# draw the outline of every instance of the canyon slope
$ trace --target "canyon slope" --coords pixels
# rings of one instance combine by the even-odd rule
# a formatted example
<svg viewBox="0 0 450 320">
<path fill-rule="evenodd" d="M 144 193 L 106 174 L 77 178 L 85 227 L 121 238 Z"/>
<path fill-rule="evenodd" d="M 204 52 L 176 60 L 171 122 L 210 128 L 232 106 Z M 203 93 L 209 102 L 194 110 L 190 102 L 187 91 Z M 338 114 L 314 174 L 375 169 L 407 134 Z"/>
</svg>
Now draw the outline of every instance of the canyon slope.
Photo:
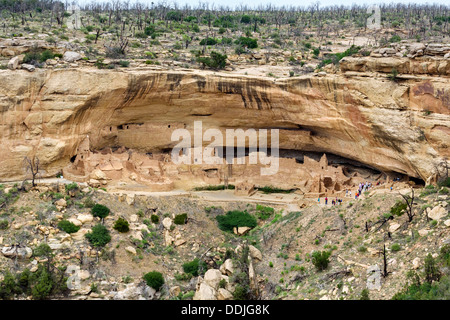
<svg viewBox="0 0 450 320">
<path fill-rule="evenodd" d="M 437 166 L 450 157 L 450 88 L 448 75 L 402 74 L 393 81 L 387 74 L 378 72 L 380 67 L 375 61 L 373 71 L 366 67 L 360 71 L 361 61 L 342 61 L 344 73 L 312 73 L 298 77 L 282 78 L 257 77 L 191 69 L 161 70 L 153 68 L 102 70 L 91 68 L 37 69 L 33 72 L 22 70 L 0 70 L 0 181 L 16 181 L 28 177 L 23 158 L 39 157 L 41 177 L 52 177 L 73 162 L 82 143 L 88 136 L 91 150 L 123 147 L 145 153 L 168 153 L 177 142 L 171 141 L 172 131 L 177 128 L 193 129 L 194 121 L 203 121 L 203 131 L 209 128 L 280 129 L 280 149 L 323 153 L 336 155 L 389 174 L 398 173 L 430 182 L 434 182 Z"/>
</svg>

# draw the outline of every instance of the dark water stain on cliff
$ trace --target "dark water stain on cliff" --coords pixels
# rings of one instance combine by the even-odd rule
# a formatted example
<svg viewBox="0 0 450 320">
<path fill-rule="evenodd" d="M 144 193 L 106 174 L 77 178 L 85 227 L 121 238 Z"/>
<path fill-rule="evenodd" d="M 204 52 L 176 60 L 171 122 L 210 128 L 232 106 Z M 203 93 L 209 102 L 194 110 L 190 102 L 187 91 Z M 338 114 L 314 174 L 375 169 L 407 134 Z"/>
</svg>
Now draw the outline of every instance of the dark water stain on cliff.
<svg viewBox="0 0 450 320">
<path fill-rule="evenodd" d="M 139 99 L 149 94 L 159 80 L 160 76 L 159 74 L 152 74 L 145 76 L 138 76 L 130 75 L 126 92 L 124 93 L 124 97 L 120 106 L 123 107 L 129 104 L 134 100 Z"/>
<path fill-rule="evenodd" d="M 269 87 L 264 81 L 249 79 L 244 81 L 218 81 L 217 86 L 217 91 L 227 94 L 236 94 L 241 95 L 242 100 L 245 108 L 252 108 L 256 103 L 256 108 L 259 110 L 268 109 L 272 108 L 271 102 L 268 96 L 267 91 Z"/>
<path fill-rule="evenodd" d="M 167 74 L 167 82 L 169 85 L 169 91 L 172 91 L 179 87 L 183 78 L 183 75 L 181 74 Z"/>
<path fill-rule="evenodd" d="M 197 75 L 193 75 L 193 79 L 197 80 L 196 81 L 197 87 L 198 87 L 198 91 L 203 92 L 206 86 L 206 78 L 202 76 Z"/>
</svg>

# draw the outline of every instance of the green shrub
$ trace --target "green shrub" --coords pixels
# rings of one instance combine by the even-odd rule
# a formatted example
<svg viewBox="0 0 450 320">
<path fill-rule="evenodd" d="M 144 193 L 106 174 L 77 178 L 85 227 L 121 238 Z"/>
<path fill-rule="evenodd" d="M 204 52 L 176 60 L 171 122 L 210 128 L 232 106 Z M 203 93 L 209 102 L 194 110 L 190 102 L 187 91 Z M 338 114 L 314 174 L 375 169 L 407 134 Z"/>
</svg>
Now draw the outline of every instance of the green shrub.
<svg viewBox="0 0 450 320">
<path fill-rule="evenodd" d="M 314 251 L 312 254 L 312 262 L 318 271 L 322 271 L 326 269 L 328 266 L 329 262 L 329 258 L 331 254 L 331 252 L 327 251 Z"/>
<path fill-rule="evenodd" d="M 257 223 L 256 218 L 249 214 L 246 210 L 242 211 L 235 210 L 233 211 L 228 211 L 226 215 L 221 215 L 216 217 L 220 229 L 224 231 L 233 232 L 233 227 L 247 227 L 252 228 L 256 227 Z"/>
<path fill-rule="evenodd" d="M 120 66 L 123 67 L 129 67 L 130 61 L 126 60 L 120 60 L 119 63 Z"/>
<path fill-rule="evenodd" d="M 389 42 L 400 42 L 402 40 L 400 36 L 395 34 L 395 35 L 392 36 L 389 40 Z"/>
<path fill-rule="evenodd" d="M 450 244 L 445 244 L 445 245 L 441 247 L 439 256 L 444 266 L 450 267 Z"/>
<path fill-rule="evenodd" d="M 58 223 L 58 228 L 70 234 L 73 233 L 77 233 L 80 228 L 81 227 L 77 226 L 71 222 L 66 220 L 63 220 Z"/>
<path fill-rule="evenodd" d="M 3 279 L 0 283 L 0 299 L 3 300 L 9 300 L 14 298 L 14 295 L 20 292 L 14 277 L 9 270 L 7 270 L 4 275 Z"/>
<path fill-rule="evenodd" d="M 406 209 L 407 209 L 407 204 L 401 201 L 397 201 L 395 205 L 390 209 L 390 213 L 393 215 L 398 216 L 400 216 L 404 214 Z"/>
<path fill-rule="evenodd" d="M 187 222 L 187 214 L 185 213 L 177 215 L 176 215 L 174 219 L 174 223 L 180 225 L 186 224 Z"/>
<path fill-rule="evenodd" d="M 97 224 L 97 225 L 93 227 L 91 232 L 85 234 L 85 236 L 91 244 L 92 246 L 97 247 L 102 247 L 104 246 L 111 241 L 111 237 L 109 232 L 107 228 L 101 224 Z"/>
<path fill-rule="evenodd" d="M 438 186 L 443 187 L 450 187 L 450 177 L 448 177 L 444 179 L 438 183 Z"/>
<path fill-rule="evenodd" d="M 151 217 L 151 222 L 155 224 L 158 224 L 160 220 L 159 216 L 154 214 L 152 214 Z"/>
<path fill-rule="evenodd" d="M 203 274 L 207 269 L 207 265 L 205 261 L 201 261 L 197 258 L 196 257 L 193 261 L 189 262 L 186 263 L 182 265 L 183 269 L 184 272 L 193 276 L 197 277 L 199 274 Z"/>
<path fill-rule="evenodd" d="M 247 296 L 248 290 L 243 286 L 239 284 L 237 284 L 233 293 L 233 299 L 236 300 L 245 300 Z"/>
<path fill-rule="evenodd" d="M 93 208 L 95 205 L 95 203 L 91 197 L 89 197 L 85 199 L 83 203 L 83 206 L 87 208 Z"/>
<path fill-rule="evenodd" d="M 54 55 L 52 51 L 50 50 L 47 50 L 43 51 L 40 57 L 40 61 L 43 62 L 44 62 L 49 59 L 53 59 L 54 57 Z"/>
<path fill-rule="evenodd" d="M 290 193 L 293 191 L 289 189 L 284 189 L 278 188 L 271 186 L 265 186 L 263 187 L 257 187 L 257 190 L 261 191 L 265 194 L 276 193 Z"/>
<path fill-rule="evenodd" d="M 396 252 L 400 250 L 401 248 L 402 247 L 398 244 L 392 244 L 391 249 L 391 251 Z"/>
<path fill-rule="evenodd" d="M 247 47 L 250 49 L 256 48 L 258 47 L 257 40 L 258 39 L 255 39 L 247 37 L 241 37 L 235 41 L 235 44 L 239 44 L 240 46 Z"/>
<path fill-rule="evenodd" d="M 441 276 L 441 274 L 435 260 L 430 253 L 429 253 L 425 259 L 424 262 L 424 270 L 425 280 L 430 284 L 434 281 L 439 281 Z"/>
<path fill-rule="evenodd" d="M 360 296 L 360 300 L 370 300 L 369 295 L 369 290 L 367 289 L 363 289 Z"/>
<path fill-rule="evenodd" d="M 151 287 L 157 291 L 163 286 L 165 282 L 163 276 L 160 272 L 155 271 L 145 274 L 144 277 L 143 277 L 147 284 L 147 285 Z"/>
<path fill-rule="evenodd" d="M 367 248 L 364 246 L 360 246 L 358 249 L 359 252 L 363 253 L 367 252 Z"/>
<path fill-rule="evenodd" d="M 202 64 L 203 68 L 208 67 L 212 69 L 221 69 L 225 68 L 226 64 L 227 55 L 223 55 L 215 51 L 210 52 L 210 57 L 198 57 L 196 61 Z"/>
<path fill-rule="evenodd" d="M 110 211 L 111 210 L 107 207 L 103 205 L 99 204 L 95 204 L 92 208 L 91 213 L 92 211 L 93 216 L 102 218 L 102 219 L 109 215 Z"/>
<path fill-rule="evenodd" d="M 218 43 L 217 39 L 209 37 L 205 38 L 207 39 L 202 39 L 199 44 L 202 45 L 214 45 Z"/>
<path fill-rule="evenodd" d="M 274 214 L 275 211 L 274 208 L 257 204 L 256 207 L 256 215 L 259 219 L 263 220 L 267 220 L 270 216 Z"/>
<path fill-rule="evenodd" d="M 67 184 L 65 188 L 67 190 L 65 191 L 78 190 L 79 188 L 79 187 L 77 183 L 76 182 L 72 182 L 74 183 Z"/>
<path fill-rule="evenodd" d="M 113 227 L 113 229 L 117 230 L 118 232 L 125 233 L 129 231 L 129 225 L 128 221 L 120 217 L 115 223 Z"/>
<path fill-rule="evenodd" d="M 8 228 L 9 224 L 10 223 L 6 220 L 0 220 L 0 230 L 4 230 Z"/>
<path fill-rule="evenodd" d="M 33 255 L 36 257 L 49 257 L 53 255 L 52 250 L 49 245 L 45 243 L 41 243 L 40 245 L 33 250 Z"/>
</svg>

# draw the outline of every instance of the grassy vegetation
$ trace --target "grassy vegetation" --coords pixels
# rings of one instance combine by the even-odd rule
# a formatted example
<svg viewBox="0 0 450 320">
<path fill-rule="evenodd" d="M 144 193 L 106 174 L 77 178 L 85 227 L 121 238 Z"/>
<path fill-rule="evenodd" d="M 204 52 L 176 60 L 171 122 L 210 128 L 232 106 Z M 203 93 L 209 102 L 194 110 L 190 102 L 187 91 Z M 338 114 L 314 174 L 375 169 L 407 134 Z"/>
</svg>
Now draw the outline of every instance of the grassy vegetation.
<svg viewBox="0 0 450 320">
<path fill-rule="evenodd" d="M 235 186 L 233 185 L 228 185 L 228 188 L 225 187 L 225 185 L 219 185 L 213 186 L 215 185 L 210 185 L 208 186 L 196 187 L 195 186 L 194 191 L 215 191 L 228 189 L 233 190 L 235 189 Z"/>
<path fill-rule="evenodd" d="M 233 211 L 228 211 L 226 215 L 217 216 L 218 225 L 221 230 L 229 232 L 233 232 L 234 227 L 246 227 L 253 228 L 257 226 L 257 222 L 255 217 L 254 217 L 246 211 L 241 211 L 235 210 Z"/>
</svg>

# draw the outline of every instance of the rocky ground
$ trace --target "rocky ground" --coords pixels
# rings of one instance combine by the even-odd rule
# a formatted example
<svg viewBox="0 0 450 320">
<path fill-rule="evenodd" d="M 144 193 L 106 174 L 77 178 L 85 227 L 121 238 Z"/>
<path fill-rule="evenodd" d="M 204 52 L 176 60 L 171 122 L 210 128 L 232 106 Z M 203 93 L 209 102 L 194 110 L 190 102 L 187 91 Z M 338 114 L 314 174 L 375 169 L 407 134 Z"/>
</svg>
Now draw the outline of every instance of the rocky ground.
<svg viewBox="0 0 450 320">
<path fill-rule="evenodd" d="M 0 193 L 7 200 L 1 209 L 2 228 L 0 232 L 0 243 L 4 246 L 0 258 L 1 269 L 16 273 L 27 268 L 36 273 L 40 264 L 45 264 L 48 259 L 36 256 L 36 248 L 42 243 L 48 243 L 54 255 L 53 260 L 58 266 L 65 266 L 67 277 L 74 269 L 80 282 L 65 295 L 52 298 L 80 299 L 232 299 L 239 270 L 231 252 L 241 253 L 244 245 L 250 245 L 250 261 L 247 274 L 252 288 L 258 289 L 262 299 L 358 299 L 362 290 L 369 286 L 371 299 L 389 299 L 405 285 L 407 270 L 422 270 L 425 256 L 430 253 L 437 258 L 441 246 L 449 242 L 450 224 L 449 208 L 450 202 L 447 189 L 435 189 L 429 194 L 423 189 L 415 188 L 414 220 L 408 224 L 406 214 L 396 216 L 382 225 L 378 223 L 396 202 L 402 199 L 399 193 L 408 193 L 410 189 L 374 190 L 358 200 L 346 198 L 340 206 L 314 204 L 297 211 L 288 212 L 283 205 L 274 206 L 274 211 L 267 220 L 258 220 L 258 226 L 243 235 L 220 231 L 215 218 L 229 210 L 246 210 L 254 215 L 258 214 L 255 204 L 238 201 L 212 202 L 192 195 L 146 196 L 109 193 L 103 190 L 85 187 L 75 190 L 66 190 L 67 185 L 49 184 L 22 191 L 11 185 L 3 186 Z M 84 236 L 102 220 L 92 216 L 90 207 L 94 203 L 106 204 L 112 212 L 102 222 L 111 233 L 111 241 L 103 248 L 93 248 Z M 209 270 L 199 277 L 183 277 L 183 264 L 197 258 L 207 263 Z M 383 244 L 387 250 L 387 277 L 381 277 L 380 286 L 368 285 L 368 270 L 377 266 L 383 270 Z M 324 271 L 317 271 L 311 261 L 312 252 L 322 250 L 331 250 L 330 263 Z M 149 271 L 159 271 L 164 275 L 165 285 L 157 291 L 146 285 L 142 277 Z M 80 227 L 78 232 L 70 234 L 58 229 L 58 221 L 69 220 Z M 130 230 L 124 234 L 112 228 L 120 216 L 129 222 Z M 188 213 L 187 224 L 176 225 L 173 218 L 181 213 Z M 153 213 L 160 217 L 159 223 L 152 223 L 150 218 Z M 18 299 L 33 297 L 25 295 L 18 295 Z M 385 236 L 389 230 L 390 238 Z"/>
</svg>

